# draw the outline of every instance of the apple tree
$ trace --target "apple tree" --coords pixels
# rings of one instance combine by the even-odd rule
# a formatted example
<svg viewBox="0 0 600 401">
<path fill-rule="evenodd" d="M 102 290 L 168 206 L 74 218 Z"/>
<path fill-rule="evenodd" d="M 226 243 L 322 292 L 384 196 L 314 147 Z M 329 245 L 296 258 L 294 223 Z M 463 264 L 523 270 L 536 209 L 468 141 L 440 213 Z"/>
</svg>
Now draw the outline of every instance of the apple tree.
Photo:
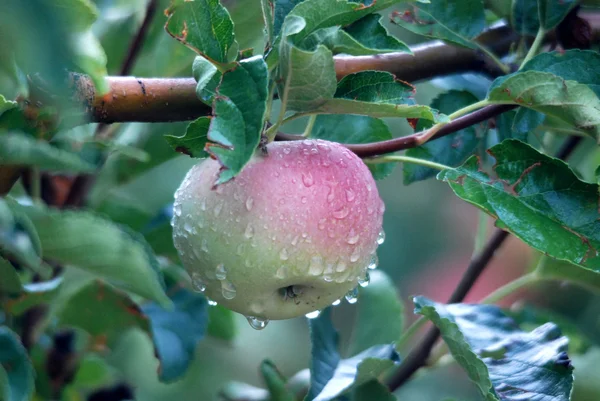
<svg viewBox="0 0 600 401">
<path fill-rule="evenodd" d="M 169 398 L 280 401 L 435 399 L 533 400 L 556 401 L 599 399 L 596 366 L 599 362 L 600 214 L 598 179 L 600 128 L 600 3 L 595 0 L 185 0 L 5 0 L 0 17 L 0 400 L 157 400 Z M 459 236 L 469 237 L 470 260 L 456 274 L 448 272 Z M 485 295 L 474 299 L 474 287 L 483 274 L 495 274 Z M 444 250 L 422 274 L 415 255 L 424 259 Z M 509 253 L 528 255 L 525 269 L 516 269 Z M 413 276 L 423 275 L 433 290 L 421 292 Z M 448 224 L 456 204 L 468 211 Z M 410 211 L 397 205 L 398 198 L 411 199 Z M 414 254 L 411 264 L 398 262 L 399 255 Z M 467 215 L 478 221 L 470 226 L 461 222 Z"/>
</svg>

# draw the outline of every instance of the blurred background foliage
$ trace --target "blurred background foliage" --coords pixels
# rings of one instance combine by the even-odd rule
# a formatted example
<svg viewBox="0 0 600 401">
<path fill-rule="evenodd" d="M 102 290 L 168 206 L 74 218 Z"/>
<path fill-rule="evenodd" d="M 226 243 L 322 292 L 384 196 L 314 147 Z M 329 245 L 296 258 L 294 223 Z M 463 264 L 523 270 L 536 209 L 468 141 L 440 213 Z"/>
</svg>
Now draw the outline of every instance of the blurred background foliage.
<svg viewBox="0 0 600 401">
<path fill-rule="evenodd" d="M 157 374 L 158 365 L 150 338 L 139 329 L 131 329 L 120 335 L 110 350 L 99 350 L 104 359 L 93 353 L 86 355 L 72 387 L 88 389 L 125 382 L 134 391 L 136 399 L 146 401 L 215 399 L 219 391 L 231 380 L 263 386 L 258 368 L 262 360 L 270 358 L 287 377 L 308 367 L 310 350 L 307 320 L 272 321 L 264 331 L 253 331 L 243 316 L 230 313 L 219 307 L 211 307 L 212 327 L 197 348 L 193 362 L 182 380 L 169 384 L 160 383 Z M 388 240 L 379 250 L 380 268 L 392 278 L 407 305 L 405 309 L 407 322 L 414 320 L 409 296 L 421 294 L 437 301 L 445 301 L 470 259 L 480 217 L 478 210 L 457 199 L 447 185 L 431 179 L 402 187 L 402 172 L 399 166 L 393 174 L 377 184 L 387 207 L 383 224 Z M 178 262 L 171 240 L 169 221 L 173 193 L 194 161 L 173 151 L 164 140 L 163 134 L 181 134 L 188 123 L 154 124 L 130 123 L 117 126 L 116 144 L 128 149 L 137 149 L 136 157 L 120 152 L 111 153 L 99 175 L 89 200 L 91 208 L 144 234 L 156 253 Z M 532 307 L 543 309 L 581 328 L 587 335 L 577 353 L 570 352 L 577 369 L 573 401 L 600 400 L 597 366 L 600 350 L 600 296 L 559 284 L 544 284 L 528 290 L 517 304 L 504 303 L 516 312 Z M 5 9 L 0 12 L 0 33 L 16 31 L 8 25 L 18 23 L 24 35 L 8 40 L 17 40 L 20 53 L 15 55 L 24 73 L 35 71 L 41 63 L 49 74 L 61 74 L 52 67 L 64 65 L 61 61 L 67 51 L 78 52 L 77 47 L 62 46 L 68 35 L 58 17 L 52 15 L 42 0 L 28 0 L 31 10 L 21 7 L 18 19 L 8 18 L 11 13 Z M 99 16 L 90 28 L 106 53 L 108 75 L 117 74 L 130 41 L 144 18 L 147 0 L 95 0 Z M 161 0 L 132 75 L 143 77 L 190 76 L 194 54 L 163 31 L 166 18 L 162 12 L 170 0 Z M 464 400 L 476 400 L 479 396 L 460 368 L 451 363 L 423 372 L 396 393 L 400 400 L 438 401 L 441 396 Z M 513 237 L 499 252 L 492 264 L 470 294 L 467 301 L 476 301 L 533 266 L 538 256 Z M 254 47 L 258 53 L 262 48 L 262 17 L 257 0 L 224 0 L 235 22 L 236 36 L 241 48 Z M 478 96 L 485 92 L 490 80 L 471 74 L 417 83 L 417 103 L 428 104 L 441 92 L 448 89 L 466 89 Z M 0 43 L 0 93 L 10 98 L 22 93 L 25 77 L 12 69 L 5 38 Z M 584 179 L 595 180 L 594 171 L 600 159 L 597 147 L 584 147 L 573 157 L 573 164 Z M 340 331 L 343 346 L 349 342 L 357 306 L 344 303 L 334 311 L 334 321 Z M 91 138 L 96 127 L 87 124 L 53 138 L 79 144 Z M 404 120 L 388 119 L 387 123 L 395 137 L 413 132 Z M 388 29 L 406 43 L 413 44 L 423 39 L 388 23 Z M 302 132 L 305 121 L 298 120 L 285 129 L 289 132 Z M 552 137 L 538 138 L 547 147 L 554 147 Z M 11 194 L 18 195 L 24 190 L 18 185 Z M 77 400 L 76 392 L 64 396 Z M 488 230 L 492 223 L 485 219 Z"/>
</svg>

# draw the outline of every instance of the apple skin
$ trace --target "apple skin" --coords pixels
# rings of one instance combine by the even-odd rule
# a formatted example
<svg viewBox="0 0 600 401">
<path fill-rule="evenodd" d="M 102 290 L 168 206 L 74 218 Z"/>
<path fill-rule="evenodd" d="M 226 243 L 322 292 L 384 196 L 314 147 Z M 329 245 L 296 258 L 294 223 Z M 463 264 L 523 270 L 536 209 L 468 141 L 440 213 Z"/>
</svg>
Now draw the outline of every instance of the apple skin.
<svg viewBox="0 0 600 401">
<path fill-rule="evenodd" d="M 205 159 L 191 169 L 174 195 L 173 240 L 182 262 L 196 287 L 204 290 L 207 297 L 234 311 L 263 320 L 274 320 L 292 318 L 325 308 L 357 286 L 358 280 L 364 278 L 370 261 L 376 250 L 378 236 L 381 231 L 384 206 L 370 171 L 358 157 L 340 144 L 319 140 L 288 141 L 267 144 L 267 155 L 258 152 L 235 179 L 214 187 L 221 166 L 217 160 Z"/>
</svg>

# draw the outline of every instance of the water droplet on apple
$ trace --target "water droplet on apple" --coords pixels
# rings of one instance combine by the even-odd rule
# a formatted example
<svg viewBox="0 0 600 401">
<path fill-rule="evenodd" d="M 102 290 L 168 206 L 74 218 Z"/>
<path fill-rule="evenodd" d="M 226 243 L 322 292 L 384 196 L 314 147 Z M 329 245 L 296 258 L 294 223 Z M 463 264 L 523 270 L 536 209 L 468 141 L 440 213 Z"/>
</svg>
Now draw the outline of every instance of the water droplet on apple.
<svg viewBox="0 0 600 401">
<path fill-rule="evenodd" d="M 345 296 L 346 301 L 350 304 L 355 304 L 358 300 L 358 287 L 355 287 L 355 288 L 347 292 Z"/>
<path fill-rule="evenodd" d="M 335 198 L 335 191 L 333 187 L 331 185 L 329 188 L 328 196 L 327 194 L 327 199 L 328 203 L 332 203 Z"/>
<path fill-rule="evenodd" d="M 214 212 L 214 216 L 217 217 L 219 216 L 222 210 L 224 203 L 224 201 L 220 201 L 215 207 L 213 211 Z"/>
<path fill-rule="evenodd" d="M 277 270 L 276 275 L 276 277 L 280 279 L 284 279 L 287 277 L 288 273 L 288 269 L 286 266 L 282 266 Z"/>
<path fill-rule="evenodd" d="M 292 239 L 291 244 L 291 245 L 296 246 L 298 244 L 299 236 L 297 235 Z"/>
<path fill-rule="evenodd" d="M 209 253 L 207 242 L 207 241 L 204 237 L 201 242 L 201 250 L 204 252 Z"/>
<path fill-rule="evenodd" d="M 288 147 L 284 147 L 283 150 L 283 152 L 287 155 L 291 153 L 291 149 Z"/>
<path fill-rule="evenodd" d="M 356 244 L 359 240 L 360 238 L 360 234 L 358 234 L 353 230 L 355 229 L 351 229 L 348 236 L 347 241 L 348 244 L 352 245 Z"/>
<path fill-rule="evenodd" d="M 248 197 L 245 203 L 247 211 L 248 210 L 250 212 L 253 206 L 254 201 L 252 197 Z"/>
<path fill-rule="evenodd" d="M 302 197 L 301 199 L 301 203 L 304 204 L 308 203 L 307 202 L 307 197 Z"/>
<path fill-rule="evenodd" d="M 354 263 L 355 262 L 360 258 L 360 251 L 358 247 L 355 247 L 353 252 L 350 257 L 350 262 Z"/>
<path fill-rule="evenodd" d="M 236 251 L 237 255 L 242 255 L 244 253 L 245 249 L 245 243 L 241 243 L 236 247 Z"/>
<path fill-rule="evenodd" d="M 207 198 L 203 197 L 200 203 L 200 207 L 202 211 L 206 211 L 206 199 Z"/>
<path fill-rule="evenodd" d="M 224 281 L 221 281 L 221 290 L 222 296 L 226 299 L 230 300 L 234 298 L 236 295 L 236 289 L 234 285 L 230 282 L 226 280 L 222 280 Z"/>
<path fill-rule="evenodd" d="M 317 318 L 320 315 L 321 311 L 319 310 L 314 311 L 310 312 L 305 315 L 307 319 L 313 319 Z"/>
<path fill-rule="evenodd" d="M 383 229 L 379 232 L 376 243 L 377 242 L 378 245 L 380 245 L 384 243 L 385 241 L 385 233 Z"/>
<path fill-rule="evenodd" d="M 314 179 L 311 173 L 309 172 L 307 173 L 302 173 L 302 180 L 303 184 L 307 187 L 311 187 L 314 183 Z"/>
<path fill-rule="evenodd" d="M 268 319 L 263 319 L 252 316 L 246 316 L 247 320 L 252 328 L 256 330 L 261 330 L 265 328 L 268 325 L 269 321 Z"/>
<path fill-rule="evenodd" d="M 254 234 L 254 229 L 250 222 L 246 227 L 244 234 L 244 236 L 248 239 L 252 238 Z"/>
<path fill-rule="evenodd" d="M 309 274 L 315 276 L 321 275 L 323 272 L 323 261 L 322 257 L 317 255 L 318 256 L 313 256 L 310 261 L 309 268 Z"/>
<path fill-rule="evenodd" d="M 227 274 L 225 267 L 223 263 L 221 263 L 217 265 L 215 269 L 215 275 L 218 280 L 225 280 L 226 278 L 226 272 Z"/>
<path fill-rule="evenodd" d="M 340 273 L 345 271 L 347 267 L 346 263 L 340 260 L 337 264 L 336 268 L 336 272 Z"/>
<path fill-rule="evenodd" d="M 345 206 L 342 207 L 342 208 L 333 212 L 333 217 L 340 220 L 345 218 L 349 213 L 349 209 Z"/>
<path fill-rule="evenodd" d="M 208 305 L 211 306 L 216 306 L 217 304 L 217 302 L 213 300 L 207 298 Z"/>
<path fill-rule="evenodd" d="M 370 281 L 370 276 L 368 271 L 365 271 L 365 275 L 363 277 L 359 277 L 358 280 L 358 284 L 362 287 L 366 287 L 369 285 Z"/>
<path fill-rule="evenodd" d="M 196 273 L 192 273 L 191 278 L 192 285 L 193 289 L 197 292 L 203 292 L 206 290 L 206 286 L 204 282 L 201 277 L 200 273 L 194 272 Z"/>
<path fill-rule="evenodd" d="M 353 190 L 351 189 L 346 189 L 346 198 L 348 202 L 350 202 L 354 201 L 355 197 L 355 194 Z"/>
<path fill-rule="evenodd" d="M 340 304 L 341 303 L 341 299 L 337 299 L 339 300 L 335 300 L 332 304 L 332 306 L 336 306 Z"/>
<path fill-rule="evenodd" d="M 179 203 L 175 203 L 173 208 L 174 214 L 175 215 L 179 217 L 179 215 L 180 217 L 182 212 L 181 208 L 181 205 Z"/>
<path fill-rule="evenodd" d="M 289 256 L 287 249 L 285 247 L 283 248 L 282 248 L 279 255 L 281 260 L 288 260 Z"/>
<path fill-rule="evenodd" d="M 378 256 L 375 252 L 371 256 L 368 266 L 369 267 L 367 268 L 372 270 L 377 268 L 379 263 Z"/>
</svg>

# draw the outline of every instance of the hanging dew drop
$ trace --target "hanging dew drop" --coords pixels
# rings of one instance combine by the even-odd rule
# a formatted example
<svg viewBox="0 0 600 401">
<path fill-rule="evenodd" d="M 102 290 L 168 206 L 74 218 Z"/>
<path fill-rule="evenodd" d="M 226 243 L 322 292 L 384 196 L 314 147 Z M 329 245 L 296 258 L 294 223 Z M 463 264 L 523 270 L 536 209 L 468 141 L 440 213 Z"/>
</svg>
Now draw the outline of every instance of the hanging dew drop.
<svg viewBox="0 0 600 401">
<path fill-rule="evenodd" d="M 332 306 L 336 306 L 340 305 L 341 301 L 341 299 L 337 299 L 339 300 L 335 300 L 332 304 Z"/>
<path fill-rule="evenodd" d="M 368 286 L 370 282 L 370 276 L 368 271 L 366 271 L 364 277 L 358 279 L 358 284 L 363 288 Z"/>
<path fill-rule="evenodd" d="M 207 241 L 206 239 L 202 239 L 201 244 L 201 250 L 206 253 L 210 252 L 209 251 L 208 248 Z"/>
<path fill-rule="evenodd" d="M 355 304 L 358 300 L 358 287 L 355 287 L 355 288 L 349 291 L 348 292 L 345 296 L 346 301 L 350 304 Z"/>
<path fill-rule="evenodd" d="M 376 253 L 372 253 L 370 261 L 367 268 L 372 270 L 377 268 L 379 263 L 378 256 Z"/>
<path fill-rule="evenodd" d="M 319 310 L 315 310 L 317 311 L 310 312 L 305 315 L 307 319 L 313 319 L 317 318 L 320 315 L 321 311 Z"/>
<path fill-rule="evenodd" d="M 360 238 L 360 234 L 359 234 L 354 231 L 354 229 L 351 229 L 348 236 L 347 241 L 348 244 L 352 245 L 356 244 L 359 240 Z"/>
<path fill-rule="evenodd" d="M 254 201 L 252 197 L 248 197 L 245 204 L 248 211 L 251 211 L 253 206 Z"/>
<path fill-rule="evenodd" d="M 222 296 L 226 299 L 230 300 L 234 298 L 236 295 L 236 289 L 234 285 L 230 282 L 226 280 L 222 280 L 224 281 L 221 281 L 221 290 Z"/>
<path fill-rule="evenodd" d="M 377 239 L 377 244 L 380 245 L 384 243 L 385 241 L 385 233 L 383 229 L 379 232 Z"/>
<path fill-rule="evenodd" d="M 254 229 L 253 227 L 249 222 L 245 230 L 244 235 L 247 239 L 248 239 L 252 238 L 254 234 Z"/>
<path fill-rule="evenodd" d="M 179 217 L 179 215 L 180 217 L 182 212 L 181 208 L 181 205 L 179 203 L 175 203 L 173 208 L 174 214 L 175 215 Z"/>
<path fill-rule="evenodd" d="M 206 286 L 199 273 L 192 273 L 191 277 L 193 289 L 197 292 L 203 292 L 206 290 Z"/>
<path fill-rule="evenodd" d="M 309 172 L 307 173 L 302 173 L 302 181 L 305 187 L 311 187 L 314 183 L 314 179 L 311 173 Z"/>
<path fill-rule="evenodd" d="M 277 270 L 276 274 L 277 278 L 281 279 L 285 279 L 288 275 L 288 269 L 286 266 L 282 266 Z"/>
<path fill-rule="evenodd" d="M 247 320 L 251 327 L 256 330 L 261 330 L 265 328 L 268 325 L 269 321 L 268 319 L 263 319 L 252 316 L 246 316 Z"/>
<path fill-rule="evenodd" d="M 218 280 L 225 280 L 226 278 L 226 270 L 223 263 L 222 263 L 218 265 L 217 266 L 215 270 L 215 275 Z"/>
<path fill-rule="evenodd" d="M 211 306 L 216 306 L 217 304 L 217 302 L 213 300 L 209 299 L 207 299 L 208 305 Z"/>
<path fill-rule="evenodd" d="M 348 216 L 349 212 L 349 209 L 345 206 L 340 209 L 333 212 L 333 217 L 340 220 L 343 219 Z"/>
<path fill-rule="evenodd" d="M 280 257 L 280 259 L 284 261 L 289 259 L 289 255 L 287 250 L 284 246 L 284 248 L 282 248 L 279 255 Z"/>
</svg>

